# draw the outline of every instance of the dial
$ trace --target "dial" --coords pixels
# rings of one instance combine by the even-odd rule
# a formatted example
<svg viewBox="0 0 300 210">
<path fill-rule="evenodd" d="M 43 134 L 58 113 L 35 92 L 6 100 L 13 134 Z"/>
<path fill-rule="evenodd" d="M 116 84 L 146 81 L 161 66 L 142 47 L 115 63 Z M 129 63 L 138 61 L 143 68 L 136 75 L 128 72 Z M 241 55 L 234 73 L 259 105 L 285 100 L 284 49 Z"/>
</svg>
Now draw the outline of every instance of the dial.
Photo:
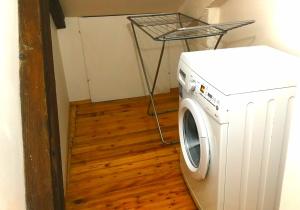
<svg viewBox="0 0 300 210">
<path fill-rule="evenodd" d="M 196 81 L 195 80 L 191 80 L 190 83 L 190 91 L 194 92 L 196 89 Z"/>
</svg>

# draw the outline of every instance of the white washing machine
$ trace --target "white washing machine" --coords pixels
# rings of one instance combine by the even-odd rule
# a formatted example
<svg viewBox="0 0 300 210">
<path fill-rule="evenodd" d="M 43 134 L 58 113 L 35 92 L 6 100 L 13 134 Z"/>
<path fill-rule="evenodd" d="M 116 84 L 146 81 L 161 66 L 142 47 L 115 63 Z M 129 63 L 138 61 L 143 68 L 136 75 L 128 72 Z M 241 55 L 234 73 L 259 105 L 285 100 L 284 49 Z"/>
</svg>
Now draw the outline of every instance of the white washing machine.
<svg viewBox="0 0 300 210">
<path fill-rule="evenodd" d="M 183 53 L 180 59 L 178 71 L 178 78 L 180 90 L 179 126 L 181 150 L 181 165 L 183 176 L 195 202 L 199 208 L 206 210 L 269 210 L 278 209 L 288 136 L 296 86 L 296 71 L 300 71 L 299 59 L 269 47 L 263 46 L 250 47 Z"/>
</svg>

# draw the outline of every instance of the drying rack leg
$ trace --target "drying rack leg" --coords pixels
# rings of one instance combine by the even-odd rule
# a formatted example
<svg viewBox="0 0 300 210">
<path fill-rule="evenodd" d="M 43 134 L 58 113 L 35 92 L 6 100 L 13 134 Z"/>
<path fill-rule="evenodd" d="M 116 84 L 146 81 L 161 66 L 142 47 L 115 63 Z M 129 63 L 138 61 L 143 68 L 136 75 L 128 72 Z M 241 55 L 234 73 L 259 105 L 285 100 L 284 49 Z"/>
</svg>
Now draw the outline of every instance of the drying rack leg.
<svg viewBox="0 0 300 210">
<path fill-rule="evenodd" d="M 185 44 L 188 52 L 192 51 L 190 49 L 190 47 L 187 39 L 184 39 Z M 178 14 L 178 18 L 181 29 L 183 26 L 181 18 L 181 16 L 182 15 Z"/>
<path fill-rule="evenodd" d="M 152 87 L 151 93 L 152 97 L 154 97 L 154 93 L 158 77 L 161 64 L 161 63 L 163 56 L 165 48 L 165 41 L 163 41 L 163 42 L 158 63 L 155 76 L 154 81 Z M 148 115 L 152 115 L 153 117 L 153 113 L 151 110 L 150 112 L 151 102 L 149 102 L 147 111 Z M 158 114 L 161 114 L 171 112 L 177 111 L 177 109 L 170 109 L 172 110 L 167 110 L 162 112 L 158 112 Z M 188 52 L 190 52 L 190 47 L 188 42 L 189 41 L 185 39 L 184 41 Z"/>
<path fill-rule="evenodd" d="M 151 93 L 149 93 L 153 96 L 151 97 L 154 97 L 154 93 L 158 77 L 161 64 L 161 63 L 163 56 L 165 48 L 165 42 L 164 40 L 162 46 L 159 59 L 155 75 L 154 81 L 152 87 Z M 153 112 L 150 112 L 150 110 L 151 102 L 149 102 L 147 111 L 148 115 L 153 115 Z"/>
<path fill-rule="evenodd" d="M 154 114 L 156 120 L 157 126 L 161 140 L 161 143 L 164 144 L 171 144 L 178 143 L 178 141 L 165 141 L 163 135 L 160 124 L 154 100 L 150 86 L 149 80 L 147 75 L 145 67 L 144 62 L 139 44 L 137 38 L 135 29 L 133 24 L 131 23 L 132 28 L 135 42 L 137 47 L 138 53 L 140 60 L 142 68 L 142 69 L 146 83 L 147 88 L 152 106 Z"/>
<path fill-rule="evenodd" d="M 191 51 L 190 48 L 189 44 L 187 39 L 184 40 L 184 41 L 187 48 L 187 51 L 190 52 Z"/>
<path fill-rule="evenodd" d="M 224 35 L 225 34 L 221 34 L 218 39 L 215 45 L 214 49 L 218 49 L 217 48 L 220 42 Z"/>
</svg>

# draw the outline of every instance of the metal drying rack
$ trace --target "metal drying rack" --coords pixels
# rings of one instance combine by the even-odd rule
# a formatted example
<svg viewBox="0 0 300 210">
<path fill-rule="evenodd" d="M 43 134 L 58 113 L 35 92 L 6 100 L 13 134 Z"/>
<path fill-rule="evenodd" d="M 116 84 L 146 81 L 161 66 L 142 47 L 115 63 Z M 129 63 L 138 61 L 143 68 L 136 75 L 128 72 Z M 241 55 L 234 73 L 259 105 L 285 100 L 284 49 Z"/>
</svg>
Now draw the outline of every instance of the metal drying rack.
<svg viewBox="0 0 300 210">
<path fill-rule="evenodd" d="M 219 36 L 213 49 L 217 49 L 220 42 L 226 32 L 244 26 L 254 23 L 255 21 L 251 20 L 217 24 L 209 24 L 205 22 L 180 13 L 160 13 L 158 14 L 151 14 L 130 16 L 126 17 L 130 20 L 137 49 L 141 64 L 142 69 L 149 94 L 150 100 L 148 107 L 147 114 L 156 116 L 155 117 L 162 144 L 171 144 L 179 142 L 177 141 L 165 141 L 159 121 L 158 114 L 169 112 L 175 110 L 169 110 L 164 112 L 158 113 L 155 104 L 154 97 L 154 93 L 160 68 L 162 59 L 164 53 L 166 41 L 184 40 L 187 50 L 190 51 L 190 47 L 187 39 L 206 38 L 204 37 Z M 134 26 L 138 27 L 155 41 L 162 41 L 162 45 L 154 79 L 152 89 L 146 71 L 143 58 Z M 153 112 L 150 114 L 150 105 L 152 105 Z"/>
</svg>

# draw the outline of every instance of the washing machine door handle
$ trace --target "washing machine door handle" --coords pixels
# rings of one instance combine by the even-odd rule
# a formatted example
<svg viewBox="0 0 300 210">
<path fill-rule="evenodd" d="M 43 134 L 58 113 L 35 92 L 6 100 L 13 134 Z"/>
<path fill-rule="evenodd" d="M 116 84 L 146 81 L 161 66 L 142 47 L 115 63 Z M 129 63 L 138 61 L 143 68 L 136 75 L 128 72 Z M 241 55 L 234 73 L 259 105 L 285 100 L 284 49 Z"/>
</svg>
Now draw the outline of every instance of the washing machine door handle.
<svg viewBox="0 0 300 210">
<path fill-rule="evenodd" d="M 199 170 L 200 171 L 199 175 L 201 179 L 205 179 L 206 176 L 208 171 L 210 159 L 210 146 L 208 137 L 203 137 L 205 138 L 200 138 L 200 149 L 202 156 L 201 154 Z"/>
</svg>

